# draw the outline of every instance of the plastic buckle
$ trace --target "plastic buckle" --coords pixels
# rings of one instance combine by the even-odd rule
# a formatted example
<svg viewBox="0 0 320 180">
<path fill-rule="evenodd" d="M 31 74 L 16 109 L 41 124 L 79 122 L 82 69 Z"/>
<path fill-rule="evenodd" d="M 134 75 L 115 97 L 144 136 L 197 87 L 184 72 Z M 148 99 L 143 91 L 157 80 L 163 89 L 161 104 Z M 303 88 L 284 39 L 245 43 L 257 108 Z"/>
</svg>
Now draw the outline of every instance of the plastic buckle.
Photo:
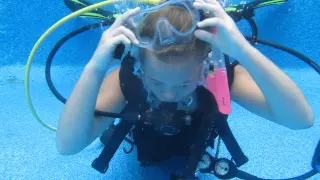
<svg viewBox="0 0 320 180">
<path fill-rule="evenodd" d="M 103 164 L 101 160 L 98 158 L 96 159 L 92 162 L 92 167 L 101 173 L 103 173 L 103 174 L 108 170 L 109 166 L 108 164 Z"/>
</svg>

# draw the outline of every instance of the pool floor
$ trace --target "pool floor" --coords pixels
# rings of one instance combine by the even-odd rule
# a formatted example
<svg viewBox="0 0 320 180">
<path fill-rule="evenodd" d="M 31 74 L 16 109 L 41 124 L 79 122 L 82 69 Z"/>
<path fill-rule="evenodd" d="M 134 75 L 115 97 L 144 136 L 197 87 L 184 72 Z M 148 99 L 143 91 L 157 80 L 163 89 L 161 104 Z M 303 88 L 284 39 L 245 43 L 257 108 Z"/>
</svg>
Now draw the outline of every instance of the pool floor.
<svg viewBox="0 0 320 180">
<path fill-rule="evenodd" d="M 103 147 L 97 139 L 90 146 L 78 154 L 71 156 L 65 156 L 59 155 L 55 147 L 55 133 L 42 127 L 32 115 L 26 103 L 23 82 L 24 66 L 6 66 L 0 68 L 0 90 L 1 94 L 0 129 L 0 169 L 1 179 L 7 180 L 62 179 L 83 179 L 134 180 L 138 179 L 145 180 L 151 179 L 156 180 L 168 179 L 170 169 L 165 166 L 144 168 L 140 167 L 136 159 L 135 151 L 128 155 L 122 152 L 122 147 L 128 144 L 123 143 L 110 163 L 110 168 L 106 174 L 101 174 L 90 167 L 91 163 L 100 153 Z M 270 122 L 251 113 L 233 102 L 233 113 L 229 118 L 230 127 L 244 152 L 249 158 L 249 162 L 240 168 L 259 177 L 271 179 L 289 178 L 303 174 L 311 169 L 311 159 L 313 155 L 315 146 L 320 138 L 320 120 L 319 116 L 320 102 L 320 81 L 316 73 L 310 68 L 290 69 L 283 70 L 295 81 L 305 94 L 314 111 L 315 117 L 315 123 L 313 127 L 305 130 L 293 131 Z M 49 124 L 56 127 L 58 118 L 63 105 L 50 92 L 45 82 L 44 67 L 33 67 L 30 76 L 31 94 L 35 108 L 40 117 Z M 81 72 L 81 68 L 69 67 L 53 67 L 53 80 L 55 84 L 65 97 L 68 97 Z M 231 158 L 226 149 L 222 144 L 220 157 Z M 202 175 L 199 179 L 217 179 L 212 176 Z M 309 178 L 313 180 L 320 179 L 319 175 Z M 61 78 L 62 73 L 70 78 Z M 170 162 L 170 166 L 174 167 L 174 163 Z"/>
</svg>

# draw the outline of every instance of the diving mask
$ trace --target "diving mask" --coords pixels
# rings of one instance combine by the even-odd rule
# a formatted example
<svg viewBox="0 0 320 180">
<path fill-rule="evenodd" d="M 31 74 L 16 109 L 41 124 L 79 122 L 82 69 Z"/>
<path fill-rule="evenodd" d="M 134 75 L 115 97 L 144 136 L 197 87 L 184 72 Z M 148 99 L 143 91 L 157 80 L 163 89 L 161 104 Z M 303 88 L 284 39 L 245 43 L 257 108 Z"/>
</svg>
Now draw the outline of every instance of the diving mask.
<svg viewBox="0 0 320 180">
<path fill-rule="evenodd" d="M 184 44 L 190 42 L 194 37 L 193 33 L 197 27 L 197 24 L 200 20 L 200 11 L 193 7 L 193 0 L 170 0 L 156 6 L 150 7 L 145 9 L 141 9 L 140 12 L 131 17 L 126 23 L 126 27 L 132 31 L 135 35 L 139 42 L 138 47 L 145 48 L 151 50 L 159 50 L 170 45 L 175 44 L 175 45 Z M 192 23 L 191 27 L 188 27 L 186 31 L 180 31 L 170 23 L 170 19 L 164 17 L 160 17 L 155 20 L 150 21 L 156 21 L 155 27 L 156 31 L 152 33 L 151 37 L 147 35 L 142 34 L 142 29 L 145 26 L 151 26 L 151 24 L 147 24 L 145 21 L 151 13 L 156 13 L 162 8 L 166 7 L 169 6 L 176 6 L 180 7 L 184 9 L 188 12 L 192 19 Z"/>
</svg>

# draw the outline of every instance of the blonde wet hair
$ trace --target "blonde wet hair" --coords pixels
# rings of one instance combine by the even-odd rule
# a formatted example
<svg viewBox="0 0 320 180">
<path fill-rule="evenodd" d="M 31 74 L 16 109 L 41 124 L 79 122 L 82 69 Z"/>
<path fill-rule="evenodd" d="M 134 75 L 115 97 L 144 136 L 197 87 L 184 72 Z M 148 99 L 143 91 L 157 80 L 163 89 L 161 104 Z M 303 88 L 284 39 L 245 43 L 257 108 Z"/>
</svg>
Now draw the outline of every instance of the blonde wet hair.
<svg viewBox="0 0 320 180">
<path fill-rule="evenodd" d="M 190 43 L 179 45 L 171 45 L 165 48 L 158 51 L 151 51 L 147 49 L 141 48 L 139 50 L 139 55 L 142 62 L 146 57 L 146 53 L 149 52 L 160 60 L 169 63 L 174 63 L 177 61 L 182 62 L 185 58 L 182 57 L 188 57 L 189 60 L 191 58 L 197 61 L 202 62 L 208 55 L 211 49 L 209 44 L 194 37 Z M 181 7 L 175 6 L 168 6 L 149 14 L 142 23 L 140 27 L 140 36 L 144 37 L 148 37 L 152 38 L 156 30 L 156 23 L 158 18 L 164 17 L 168 19 L 170 23 L 178 30 L 185 32 L 192 27 L 193 23 L 193 19 L 191 14 L 185 9 Z M 182 58 L 176 58 L 180 56 Z"/>
</svg>

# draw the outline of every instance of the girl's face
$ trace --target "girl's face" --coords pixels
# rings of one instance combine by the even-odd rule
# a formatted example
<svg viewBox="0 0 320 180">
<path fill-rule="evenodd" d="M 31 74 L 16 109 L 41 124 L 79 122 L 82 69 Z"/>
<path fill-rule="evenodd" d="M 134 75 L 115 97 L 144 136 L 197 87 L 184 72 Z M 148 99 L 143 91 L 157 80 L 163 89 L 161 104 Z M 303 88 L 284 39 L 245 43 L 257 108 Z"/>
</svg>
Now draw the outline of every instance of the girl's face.
<svg viewBox="0 0 320 180">
<path fill-rule="evenodd" d="M 176 63 L 168 63 L 160 60 L 150 54 L 147 54 L 143 64 L 142 63 L 143 73 L 142 78 L 145 86 L 160 100 L 166 102 L 178 102 L 184 99 L 190 95 L 197 87 L 198 83 L 202 80 L 202 73 L 203 63 L 199 63 L 199 61 L 194 60 L 189 57 L 176 57 L 181 59 L 179 61 L 171 60 Z"/>
</svg>

